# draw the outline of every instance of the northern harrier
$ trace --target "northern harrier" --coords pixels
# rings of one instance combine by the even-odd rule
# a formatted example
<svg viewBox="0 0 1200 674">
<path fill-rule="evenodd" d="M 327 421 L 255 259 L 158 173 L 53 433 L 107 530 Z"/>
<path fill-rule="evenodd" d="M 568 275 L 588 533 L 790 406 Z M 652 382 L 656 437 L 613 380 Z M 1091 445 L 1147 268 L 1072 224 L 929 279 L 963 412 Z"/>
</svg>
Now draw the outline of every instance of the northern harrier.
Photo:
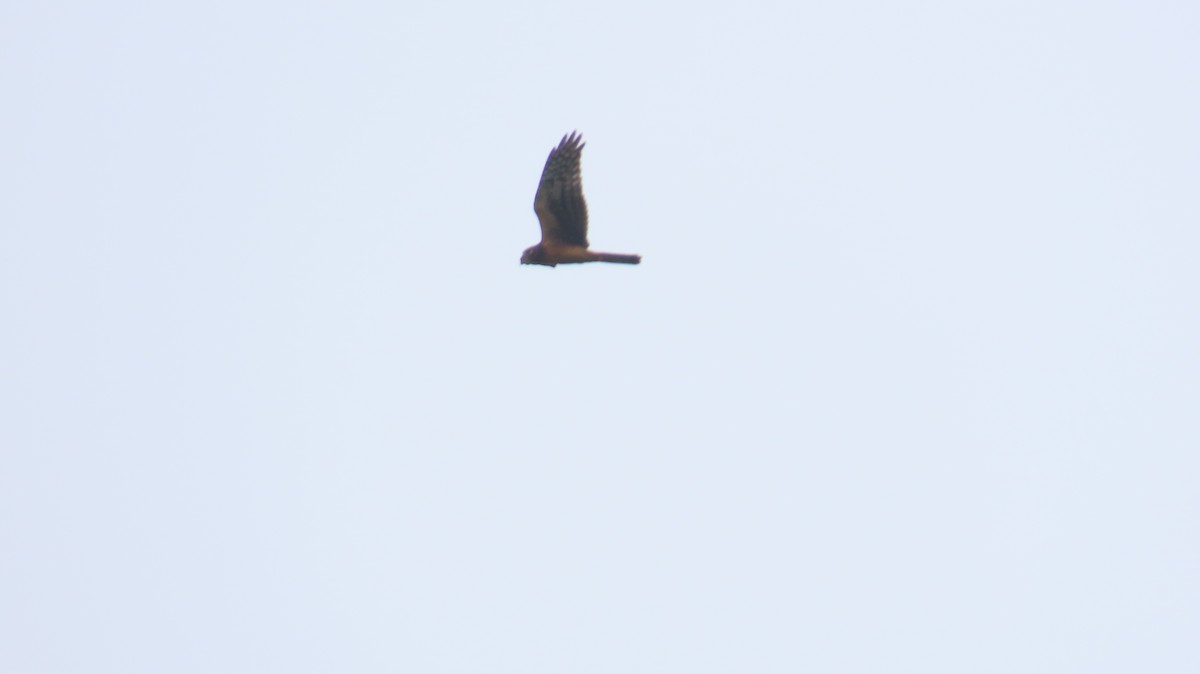
<svg viewBox="0 0 1200 674">
<path fill-rule="evenodd" d="M 542 238 L 538 244 L 525 250 L 521 258 L 521 264 L 535 264 L 554 267 L 558 264 L 593 262 L 607 262 L 629 264 L 639 264 L 641 257 L 637 255 L 606 253 L 588 250 L 587 230 L 588 226 L 587 206 L 582 192 L 580 160 L 584 144 L 576 131 L 563 138 L 559 145 L 550 152 L 535 196 L 534 209 L 540 223 Z"/>
</svg>

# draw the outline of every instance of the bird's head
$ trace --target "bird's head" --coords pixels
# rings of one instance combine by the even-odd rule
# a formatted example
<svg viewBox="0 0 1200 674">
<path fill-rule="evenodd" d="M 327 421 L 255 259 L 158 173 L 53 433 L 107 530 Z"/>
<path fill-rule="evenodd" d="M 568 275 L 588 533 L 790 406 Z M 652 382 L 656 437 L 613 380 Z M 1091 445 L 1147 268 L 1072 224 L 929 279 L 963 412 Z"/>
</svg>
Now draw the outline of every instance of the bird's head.
<svg viewBox="0 0 1200 674">
<path fill-rule="evenodd" d="M 520 260 L 521 264 L 537 264 L 553 267 L 557 265 L 546 263 L 546 254 L 540 243 L 529 248 L 524 251 Z"/>
</svg>

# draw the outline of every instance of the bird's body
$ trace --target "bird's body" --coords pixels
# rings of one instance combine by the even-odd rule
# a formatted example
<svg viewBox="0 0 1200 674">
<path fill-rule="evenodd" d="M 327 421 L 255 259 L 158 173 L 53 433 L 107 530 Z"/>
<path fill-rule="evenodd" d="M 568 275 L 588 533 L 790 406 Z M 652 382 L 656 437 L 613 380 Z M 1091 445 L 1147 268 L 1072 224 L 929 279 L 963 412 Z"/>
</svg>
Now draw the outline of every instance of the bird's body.
<svg viewBox="0 0 1200 674">
<path fill-rule="evenodd" d="M 534 209 L 538 217 L 542 234 L 541 242 L 523 252 L 521 264 L 535 264 L 553 267 L 559 264 L 594 262 L 607 262 L 627 264 L 640 264 L 640 256 L 636 255 L 596 252 L 589 250 L 587 236 L 588 221 L 587 206 L 582 191 L 580 161 L 583 142 L 576 132 L 563 137 L 559 145 L 550 152 L 535 196 Z"/>
</svg>

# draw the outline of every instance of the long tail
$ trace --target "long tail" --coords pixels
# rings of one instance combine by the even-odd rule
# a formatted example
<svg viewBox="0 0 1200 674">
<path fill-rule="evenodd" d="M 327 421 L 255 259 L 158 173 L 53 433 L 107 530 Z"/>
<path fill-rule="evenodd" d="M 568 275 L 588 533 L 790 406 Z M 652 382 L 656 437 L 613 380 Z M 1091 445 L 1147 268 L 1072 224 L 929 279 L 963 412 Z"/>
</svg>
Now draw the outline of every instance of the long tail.
<svg viewBox="0 0 1200 674">
<path fill-rule="evenodd" d="M 642 256 L 633 254 L 624 254 L 597 252 L 592 252 L 593 260 L 595 261 L 626 264 L 639 264 Z"/>
</svg>

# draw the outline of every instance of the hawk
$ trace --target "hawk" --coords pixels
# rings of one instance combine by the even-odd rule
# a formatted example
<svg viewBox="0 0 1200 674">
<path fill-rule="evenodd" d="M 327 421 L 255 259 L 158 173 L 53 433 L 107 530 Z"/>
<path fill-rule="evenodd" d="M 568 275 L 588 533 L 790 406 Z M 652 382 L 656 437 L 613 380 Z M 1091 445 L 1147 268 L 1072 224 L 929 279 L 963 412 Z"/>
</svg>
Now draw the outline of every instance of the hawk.
<svg viewBox="0 0 1200 674">
<path fill-rule="evenodd" d="M 594 262 L 606 262 L 628 264 L 639 264 L 641 259 L 639 255 L 609 253 L 590 251 L 587 238 L 588 218 L 586 203 L 582 192 L 580 159 L 584 144 L 576 131 L 563 138 L 556 148 L 552 149 L 546 162 L 535 197 L 534 209 L 540 223 L 542 236 L 540 242 L 524 251 L 521 258 L 521 264 L 535 264 L 553 267 L 559 264 Z"/>
</svg>

